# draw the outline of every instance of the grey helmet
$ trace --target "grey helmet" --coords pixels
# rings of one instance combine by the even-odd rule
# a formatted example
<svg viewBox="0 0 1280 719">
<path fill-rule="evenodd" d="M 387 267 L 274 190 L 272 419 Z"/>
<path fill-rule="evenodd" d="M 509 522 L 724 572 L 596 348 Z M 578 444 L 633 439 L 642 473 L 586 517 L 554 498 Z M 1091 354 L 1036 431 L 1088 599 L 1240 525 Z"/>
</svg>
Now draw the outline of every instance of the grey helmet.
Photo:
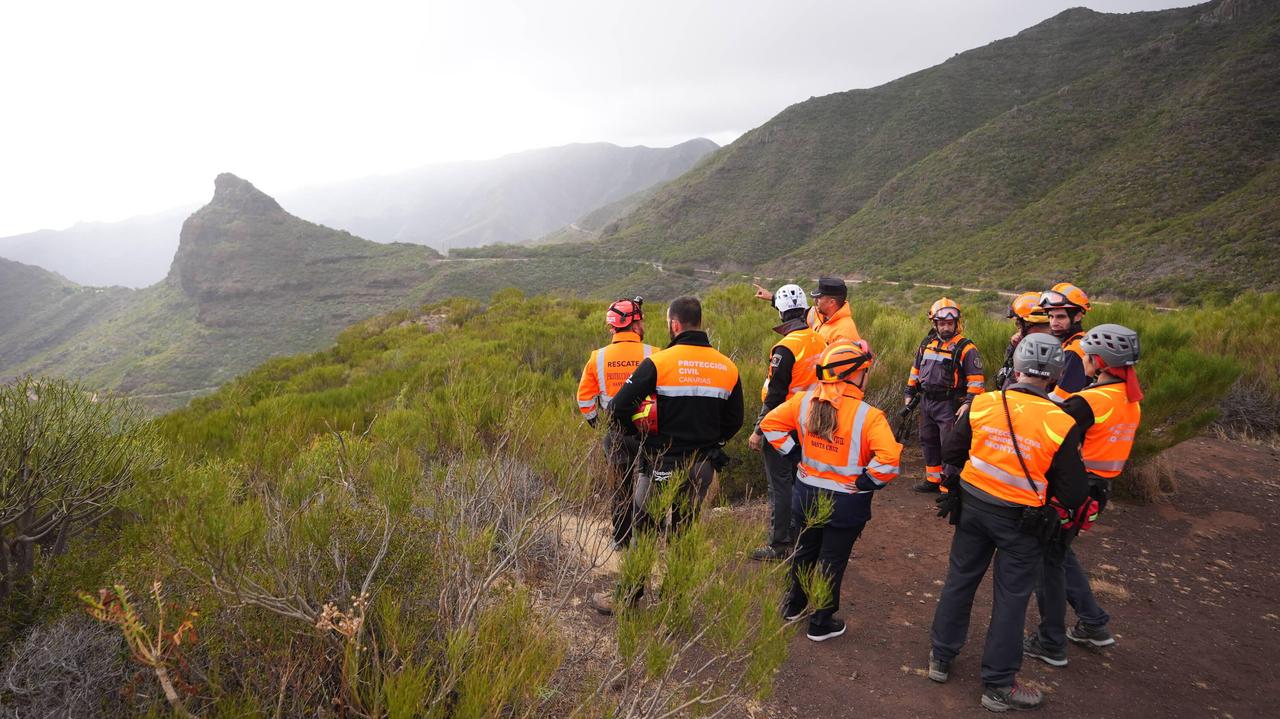
<svg viewBox="0 0 1280 719">
<path fill-rule="evenodd" d="M 1059 380 L 1065 368 L 1066 356 L 1059 340 L 1052 334 L 1038 333 L 1026 336 L 1018 344 L 1013 355 L 1013 367 L 1015 371 L 1054 382 Z"/>
<path fill-rule="evenodd" d="M 1081 341 L 1081 347 L 1086 354 L 1099 356 L 1108 367 L 1121 367 L 1135 365 L 1139 359 L 1139 339 L 1137 333 L 1133 330 L 1118 324 L 1102 324 L 1088 331 Z"/>
</svg>

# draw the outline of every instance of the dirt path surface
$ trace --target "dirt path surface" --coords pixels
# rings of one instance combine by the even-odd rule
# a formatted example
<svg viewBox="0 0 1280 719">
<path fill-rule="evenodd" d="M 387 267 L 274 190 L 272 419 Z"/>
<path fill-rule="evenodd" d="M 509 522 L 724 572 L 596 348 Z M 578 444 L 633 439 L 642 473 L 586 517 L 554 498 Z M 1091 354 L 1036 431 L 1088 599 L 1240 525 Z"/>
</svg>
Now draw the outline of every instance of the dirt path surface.
<svg viewBox="0 0 1280 719">
<path fill-rule="evenodd" d="M 1178 473 L 1178 492 L 1148 506 L 1115 502 L 1099 524 L 1075 545 L 1102 605 L 1110 612 L 1117 644 L 1099 651 L 1070 646 L 1068 667 L 1054 669 L 1037 660 L 1025 660 L 1020 678 L 1044 690 L 1049 698 L 1037 717 L 1252 717 L 1280 715 L 1280 685 L 1271 674 L 1280 658 L 1280 526 L 1273 518 L 1280 507 L 1280 452 L 1202 437 L 1180 445 L 1167 455 Z M 925 678 L 931 620 L 947 565 L 951 528 L 932 514 L 932 498 L 909 491 L 920 471 L 918 450 L 903 462 L 905 475 L 876 498 L 873 519 L 857 544 L 844 581 L 842 614 L 850 624 L 847 635 L 821 644 L 810 643 L 799 629 L 765 710 L 768 716 L 804 718 L 867 717 L 982 717 L 990 714 L 980 706 L 980 657 L 990 611 L 990 574 L 979 591 L 966 647 L 953 665 L 950 683 L 938 685 Z M 1028 613 L 1028 630 L 1039 620 L 1033 597 Z"/>
</svg>

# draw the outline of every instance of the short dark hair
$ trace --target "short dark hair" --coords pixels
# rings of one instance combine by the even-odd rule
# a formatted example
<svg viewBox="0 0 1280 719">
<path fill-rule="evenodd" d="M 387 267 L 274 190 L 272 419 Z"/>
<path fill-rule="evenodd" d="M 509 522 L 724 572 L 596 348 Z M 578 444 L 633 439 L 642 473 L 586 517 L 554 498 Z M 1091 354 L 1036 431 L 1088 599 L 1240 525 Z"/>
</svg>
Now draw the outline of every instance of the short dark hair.
<svg viewBox="0 0 1280 719">
<path fill-rule="evenodd" d="M 696 297 L 688 296 L 683 296 L 672 301 L 668 309 L 668 316 L 678 321 L 684 326 L 692 328 L 701 327 L 702 321 L 702 309 L 700 301 Z"/>
</svg>

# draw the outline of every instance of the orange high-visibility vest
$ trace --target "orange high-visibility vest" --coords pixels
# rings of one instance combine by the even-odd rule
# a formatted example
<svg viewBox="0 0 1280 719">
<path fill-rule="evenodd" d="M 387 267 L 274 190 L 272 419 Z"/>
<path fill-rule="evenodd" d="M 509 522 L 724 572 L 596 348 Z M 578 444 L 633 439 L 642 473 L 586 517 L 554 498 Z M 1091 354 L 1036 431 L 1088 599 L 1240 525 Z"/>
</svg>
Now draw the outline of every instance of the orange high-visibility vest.
<svg viewBox="0 0 1280 719">
<path fill-rule="evenodd" d="M 892 430 L 882 411 L 863 401 L 861 390 L 849 384 L 838 406 L 836 429 L 831 440 L 809 434 L 806 429 L 811 403 L 816 393 L 814 389 L 795 395 L 771 411 L 761 420 L 760 429 L 765 438 L 782 454 L 788 454 L 797 445 L 790 433 L 795 432 L 799 439 L 802 455 L 797 471 L 797 480 L 806 484 L 842 493 L 856 493 L 855 483 L 864 470 L 876 484 L 882 485 L 897 477 L 902 446 L 895 440 Z"/>
<path fill-rule="evenodd" d="M 588 360 L 581 376 L 577 396 L 578 406 L 585 420 L 596 418 L 599 409 L 606 407 L 643 359 L 647 358 L 657 351 L 654 347 L 643 343 L 635 332 L 621 331 L 614 334 L 611 344 L 593 351 Z"/>
<path fill-rule="evenodd" d="M 738 370 L 732 361 L 714 348 L 708 346 L 677 344 L 654 353 L 651 358 L 656 370 L 656 394 L 660 397 L 704 397 L 728 400 L 739 380 Z"/>
<path fill-rule="evenodd" d="M 783 346 L 792 352 L 795 359 L 791 372 L 791 378 L 786 397 L 788 399 L 797 393 L 805 391 L 817 382 L 816 367 L 822 353 L 828 344 L 819 334 L 811 329 L 801 329 L 789 333 L 778 341 L 770 350 L 770 354 L 779 346 Z M 766 398 L 773 369 L 771 365 L 761 389 L 761 402 Z"/>
<path fill-rule="evenodd" d="M 1083 361 L 1085 354 L 1081 342 L 1084 336 L 1084 333 L 1077 333 L 1063 342 L 1062 347 L 1065 352 L 1073 353 Z M 1060 387 L 1055 387 L 1050 396 L 1057 399 L 1058 403 L 1064 401 L 1072 395 L 1072 393 Z"/>
<path fill-rule="evenodd" d="M 962 479 L 998 502 L 1012 506 L 1039 506 L 1045 504 L 1048 484 L 1046 473 L 1055 454 L 1076 422 L 1051 400 L 1024 392 L 999 390 L 974 397 L 968 417 L 972 431 L 970 455 L 961 473 Z M 1010 439 L 1009 426 L 1001 399 L 1007 396 L 1011 419 L 1027 472 L 1023 471 Z"/>
<path fill-rule="evenodd" d="M 1118 382 L 1087 388 L 1075 394 L 1088 402 L 1094 415 L 1094 423 L 1085 434 L 1082 449 L 1082 455 L 1085 467 L 1088 472 L 1103 478 L 1114 478 L 1120 474 L 1131 452 L 1141 415 L 1140 403 L 1128 401 L 1125 384 Z"/>
<path fill-rule="evenodd" d="M 850 305 L 846 302 L 829 318 L 824 318 L 815 306 L 809 309 L 806 319 L 811 329 L 819 333 L 829 345 L 839 340 L 847 340 L 851 342 L 858 342 L 861 338 L 856 325 L 852 317 Z"/>
</svg>

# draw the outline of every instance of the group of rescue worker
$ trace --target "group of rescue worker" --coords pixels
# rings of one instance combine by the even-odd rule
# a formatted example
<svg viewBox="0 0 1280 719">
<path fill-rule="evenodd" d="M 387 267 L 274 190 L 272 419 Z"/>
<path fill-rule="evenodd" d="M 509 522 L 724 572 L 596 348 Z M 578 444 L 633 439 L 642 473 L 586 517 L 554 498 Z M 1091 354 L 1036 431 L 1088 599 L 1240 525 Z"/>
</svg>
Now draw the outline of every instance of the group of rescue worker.
<svg viewBox="0 0 1280 719">
<path fill-rule="evenodd" d="M 919 405 L 919 435 L 926 468 L 916 491 L 936 493 L 937 514 L 954 526 L 948 570 L 932 625 L 927 677 L 944 683 L 966 639 L 974 595 L 990 567 L 994 573 L 993 609 L 981 663 L 982 705 L 993 711 L 1036 708 L 1044 702 L 1041 691 L 1015 680 L 1024 655 L 1065 667 L 1067 641 L 1101 648 L 1116 642 L 1070 542 L 1096 520 L 1128 458 L 1140 419 L 1139 346 L 1137 333 L 1114 323 L 1083 330 L 1090 299 L 1076 286 L 1062 282 L 1049 290 L 1016 296 L 1007 315 L 1016 322 L 993 392 L 988 392 L 980 350 L 964 334 L 961 307 L 944 296 L 929 309 L 930 331 L 918 347 L 904 390 L 903 420 Z M 898 476 L 902 448 L 885 413 L 864 400 L 863 393 L 875 356 L 853 322 L 845 281 L 824 276 L 811 293 L 792 283 L 771 292 L 757 285 L 756 294 L 780 313 L 757 418 L 747 444 L 762 453 L 771 510 L 767 542 L 751 554 L 760 561 L 789 561 L 790 584 L 780 609 L 787 622 L 808 616 L 807 637 L 817 643 L 843 635 L 847 626 L 839 616 L 841 583 L 854 544 L 870 519 L 872 495 Z M 605 415 L 604 447 L 613 495 L 613 543 L 622 551 L 637 529 L 659 529 L 664 520 L 649 512 L 654 489 L 679 476 L 667 530 L 676 531 L 693 519 L 726 458 L 722 448 L 744 425 L 743 391 L 735 363 L 712 347 L 702 324 L 702 304 L 693 296 L 674 299 L 665 312 L 671 341 L 663 350 L 644 343 L 643 300 L 639 297 L 612 302 L 604 316 L 613 341 L 590 354 L 576 395 L 581 413 L 593 425 Z M 645 592 L 642 579 L 592 596 L 591 604 L 604 615 L 636 603 Z M 1024 636 L 1024 616 L 1034 590 L 1041 617 L 1037 632 Z M 826 590 L 811 597 L 813 576 L 824 580 Z M 1066 627 L 1067 604 L 1078 614 L 1074 627 Z"/>
</svg>

